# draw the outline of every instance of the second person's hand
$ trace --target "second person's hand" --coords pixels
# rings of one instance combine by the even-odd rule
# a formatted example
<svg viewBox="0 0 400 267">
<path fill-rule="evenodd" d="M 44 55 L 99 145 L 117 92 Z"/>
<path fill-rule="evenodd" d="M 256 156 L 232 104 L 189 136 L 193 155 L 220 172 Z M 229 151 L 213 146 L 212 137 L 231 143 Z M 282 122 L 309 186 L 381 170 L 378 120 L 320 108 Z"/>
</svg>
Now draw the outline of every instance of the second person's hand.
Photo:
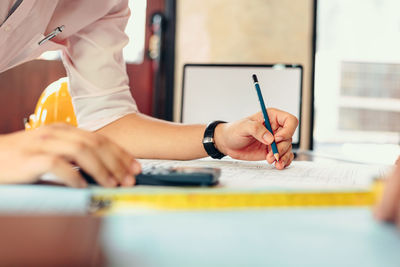
<svg viewBox="0 0 400 267">
<path fill-rule="evenodd" d="M 393 170 L 391 174 L 387 177 L 385 182 L 385 186 L 382 198 L 379 203 L 375 208 L 375 217 L 379 220 L 385 221 L 392 222 L 396 223 L 398 228 L 400 229 L 400 157 L 398 157 Z"/>
<path fill-rule="evenodd" d="M 58 176 L 65 184 L 75 187 L 85 187 L 87 184 L 79 173 L 72 166 L 77 165 L 90 175 L 101 185 L 107 187 L 113 187 L 119 185 L 128 186 L 132 186 L 135 182 L 134 176 L 141 172 L 141 167 L 131 154 L 104 136 L 99 134 L 86 131 L 64 124 L 52 124 L 54 125 L 44 126 L 36 130 L 27 132 L 22 131 L 10 134 L 0 135 L 0 168 L 2 171 L 0 175 L 0 183 L 19 183 L 34 182 L 38 180 L 40 176 L 47 172 L 50 172 Z"/>
</svg>

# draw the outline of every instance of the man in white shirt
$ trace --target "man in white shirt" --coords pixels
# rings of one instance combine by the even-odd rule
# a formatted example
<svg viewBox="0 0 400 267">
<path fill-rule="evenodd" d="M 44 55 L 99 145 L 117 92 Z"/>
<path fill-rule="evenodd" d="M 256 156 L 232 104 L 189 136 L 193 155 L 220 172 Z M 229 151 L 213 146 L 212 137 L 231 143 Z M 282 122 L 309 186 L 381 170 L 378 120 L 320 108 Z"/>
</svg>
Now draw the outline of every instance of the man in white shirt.
<svg viewBox="0 0 400 267">
<path fill-rule="evenodd" d="M 123 32 L 130 14 L 127 0 L 1 0 L 0 8 L 0 73 L 24 62 L 34 59 L 47 50 L 62 50 L 63 60 L 69 79 L 70 92 L 78 122 L 79 129 L 64 125 L 47 126 L 32 132 L 19 132 L 0 136 L 0 183 L 13 183 L 32 182 L 45 172 L 55 173 L 70 186 L 83 187 L 87 184 L 72 167 L 75 163 L 96 179 L 101 185 L 111 187 L 119 185 L 130 186 L 135 183 L 134 176 L 141 171 L 140 164 L 133 158 L 148 158 L 189 160 L 208 156 L 211 152 L 206 150 L 202 142 L 206 125 L 184 125 L 159 120 L 140 114 L 130 93 L 122 50 L 129 40 Z M 275 139 L 281 158 L 274 165 L 281 170 L 293 161 L 291 141 L 298 122 L 295 117 L 285 112 L 269 108 L 268 113 L 275 133 L 274 137 L 264 126 L 262 114 L 258 113 L 234 123 L 218 123 L 211 129 L 214 134 L 213 151 L 238 159 L 249 160 L 265 160 L 272 164 L 275 160 L 269 146 Z"/>
</svg>

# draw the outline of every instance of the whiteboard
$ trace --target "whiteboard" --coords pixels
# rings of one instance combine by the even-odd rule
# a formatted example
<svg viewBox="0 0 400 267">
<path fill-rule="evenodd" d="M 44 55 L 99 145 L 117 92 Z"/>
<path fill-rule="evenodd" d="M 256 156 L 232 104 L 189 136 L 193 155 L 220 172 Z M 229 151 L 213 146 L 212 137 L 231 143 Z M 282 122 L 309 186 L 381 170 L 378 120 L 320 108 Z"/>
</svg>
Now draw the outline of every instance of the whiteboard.
<svg viewBox="0 0 400 267">
<path fill-rule="evenodd" d="M 283 110 L 292 114 L 300 119 L 302 86 L 302 67 L 299 65 L 284 65 L 280 64 L 270 65 L 255 65 L 201 64 L 186 64 L 184 67 L 182 99 L 181 122 L 191 124 L 201 123 L 206 124 L 214 120 L 235 121 L 261 111 L 254 85 L 253 86 L 252 73 L 257 75 L 265 103 L 267 107 L 272 107 Z M 294 146 L 298 146 L 300 138 L 300 124 L 293 137 L 293 142 Z"/>
</svg>

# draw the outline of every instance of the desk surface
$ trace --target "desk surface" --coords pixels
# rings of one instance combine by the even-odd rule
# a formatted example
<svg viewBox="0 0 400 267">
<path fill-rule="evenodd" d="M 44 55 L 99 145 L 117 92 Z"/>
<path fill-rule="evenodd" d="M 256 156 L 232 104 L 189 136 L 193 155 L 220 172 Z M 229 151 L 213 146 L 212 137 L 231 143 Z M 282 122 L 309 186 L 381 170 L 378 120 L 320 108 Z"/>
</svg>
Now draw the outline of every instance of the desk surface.
<svg viewBox="0 0 400 267">
<path fill-rule="evenodd" d="M 329 209 L 266 209 L 235 211 L 201 212 L 168 212 L 142 211 L 134 214 L 105 217 L 102 224 L 101 237 L 104 252 L 110 266 L 283 266 L 398 266 L 399 262 L 400 236 L 394 226 L 380 223 L 373 220 L 370 210 L 363 208 L 331 208 Z M 85 214 L 90 190 L 45 186 L 0 186 L 0 214 L 8 213 Z"/>
<path fill-rule="evenodd" d="M 302 209 L 261 209 L 230 211 L 169 212 L 165 211 L 140 211 L 130 214 L 104 217 L 100 234 L 100 238 L 104 254 L 108 261 L 109 266 L 321 266 L 359 266 L 368 267 L 383 266 L 388 267 L 399 266 L 400 254 L 400 235 L 393 226 L 377 222 L 372 218 L 371 211 L 365 208 L 307 208 Z M 33 185 L 20 185 L 18 186 L 0 186 L 0 216 L 6 214 L 58 214 L 67 215 L 86 214 L 91 189 L 75 189 L 55 186 Z"/>
<path fill-rule="evenodd" d="M 400 239 L 395 227 L 378 223 L 373 220 L 368 209 L 297 209 L 259 210 L 235 212 L 200 212 L 141 214 L 106 218 L 103 230 L 102 240 L 109 260 L 117 266 L 277 266 L 360 266 L 366 267 L 391 266 L 399 266 Z"/>
</svg>

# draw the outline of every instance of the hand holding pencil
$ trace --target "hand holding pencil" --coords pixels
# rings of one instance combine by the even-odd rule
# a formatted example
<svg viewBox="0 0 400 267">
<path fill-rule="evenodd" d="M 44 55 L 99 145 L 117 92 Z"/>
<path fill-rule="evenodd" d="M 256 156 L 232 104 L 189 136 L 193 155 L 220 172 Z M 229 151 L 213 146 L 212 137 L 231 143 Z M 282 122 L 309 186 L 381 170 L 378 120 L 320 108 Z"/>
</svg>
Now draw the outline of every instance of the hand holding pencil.
<svg viewBox="0 0 400 267">
<path fill-rule="evenodd" d="M 215 144 L 219 151 L 235 159 L 255 161 L 258 160 L 266 160 L 270 165 L 275 162 L 275 167 L 280 170 L 290 165 L 294 157 L 292 150 L 292 137 L 298 125 L 298 121 L 296 117 L 286 112 L 272 108 L 268 108 L 267 111 L 270 119 L 271 127 L 275 134 L 273 135 L 268 131 L 264 125 L 264 118 L 262 112 L 259 112 L 241 120 L 229 123 L 219 124 L 215 131 Z M 280 157 L 278 162 L 274 157 L 271 144 L 275 140 Z"/>
<path fill-rule="evenodd" d="M 215 144 L 218 150 L 225 154 L 235 159 L 256 161 L 257 160 L 266 160 L 270 165 L 275 162 L 275 167 L 280 170 L 290 165 L 294 157 L 292 150 L 292 137 L 298 125 L 298 121 L 296 117 L 286 112 L 272 108 L 268 108 L 267 111 L 270 122 L 271 128 L 274 133 L 274 136 L 264 125 L 264 120 L 263 113 L 259 112 L 241 120 L 229 123 L 219 124 L 215 131 Z M 271 145 L 275 141 L 280 161 L 276 161 Z M 257 104 L 256 98 L 254 103 Z"/>
</svg>

